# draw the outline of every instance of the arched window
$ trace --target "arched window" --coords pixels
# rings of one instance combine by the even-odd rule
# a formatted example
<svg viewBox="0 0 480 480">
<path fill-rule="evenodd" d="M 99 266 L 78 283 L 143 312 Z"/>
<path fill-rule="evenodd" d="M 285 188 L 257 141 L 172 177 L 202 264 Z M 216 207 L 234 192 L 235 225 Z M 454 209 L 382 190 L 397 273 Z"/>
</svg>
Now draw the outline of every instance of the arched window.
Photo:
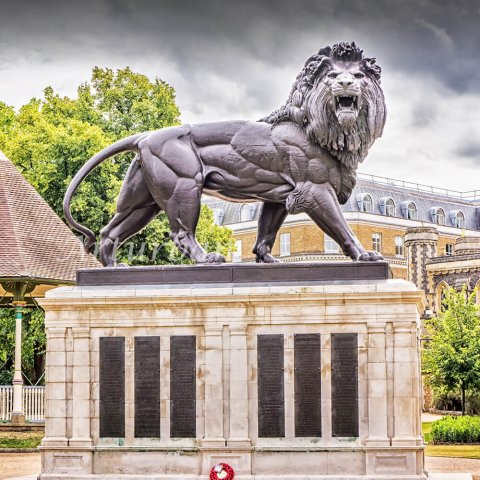
<svg viewBox="0 0 480 480">
<path fill-rule="evenodd" d="M 240 213 L 240 221 L 242 222 L 246 221 L 250 221 L 254 219 L 256 208 L 256 204 L 254 203 L 248 203 L 250 204 L 245 204 L 241 206 Z"/>
<path fill-rule="evenodd" d="M 437 315 L 441 313 L 442 309 L 446 307 L 444 303 L 446 296 L 446 290 L 448 290 L 449 286 L 446 282 L 443 281 L 437 286 L 436 291 L 436 296 L 435 294 L 436 302 L 436 313 Z"/>
<path fill-rule="evenodd" d="M 362 193 L 357 196 L 357 201 L 358 207 L 361 212 L 369 213 L 373 213 L 373 202 L 372 197 L 368 194 Z"/>
<path fill-rule="evenodd" d="M 386 200 L 385 207 L 385 215 L 387 216 L 391 216 L 391 217 L 395 216 L 395 204 L 393 200 L 393 199 L 390 198 Z"/>
<path fill-rule="evenodd" d="M 407 219 L 412 220 L 417 220 L 418 218 L 418 212 L 417 207 L 415 203 L 411 201 L 405 201 L 400 204 L 403 216 Z"/>
<path fill-rule="evenodd" d="M 213 208 L 213 212 L 214 220 L 215 224 L 220 226 L 223 224 L 224 214 L 224 210 L 221 208 Z"/>
<path fill-rule="evenodd" d="M 396 212 L 396 207 L 395 203 L 393 199 L 389 197 L 385 197 L 381 199 L 380 200 L 379 204 L 381 212 L 386 216 L 394 217 Z"/>
<path fill-rule="evenodd" d="M 465 216 L 463 212 L 459 210 L 455 210 L 455 211 L 450 212 L 452 225 L 457 228 L 466 228 L 466 225 Z"/>
<path fill-rule="evenodd" d="M 445 225 L 445 213 L 443 209 L 439 207 L 434 207 L 430 210 L 432 222 L 439 225 Z"/>
</svg>

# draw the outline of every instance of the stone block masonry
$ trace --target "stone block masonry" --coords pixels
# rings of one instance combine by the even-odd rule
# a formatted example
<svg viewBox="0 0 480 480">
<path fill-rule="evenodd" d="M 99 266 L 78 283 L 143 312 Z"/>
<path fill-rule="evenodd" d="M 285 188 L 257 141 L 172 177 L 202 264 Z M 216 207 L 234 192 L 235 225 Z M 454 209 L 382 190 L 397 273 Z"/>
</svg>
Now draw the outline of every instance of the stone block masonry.
<svg viewBox="0 0 480 480">
<path fill-rule="evenodd" d="M 206 287 L 147 285 L 63 287 L 50 292 L 41 304 L 46 310 L 47 346 L 47 394 L 46 435 L 42 443 L 42 480 L 113 478 L 123 480 L 146 478 L 153 480 L 207 479 L 211 468 L 220 461 L 232 465 L 239 480 L 299 479 L 304 480 L 425 480 L 420 416 L 421 390 L 419 355 L 419 312 L 423 311 L 422 293 L 405 280 L 376 279 L 288 284 L 277 283 L 234 286 L 225 282 Z"/>
</svg>

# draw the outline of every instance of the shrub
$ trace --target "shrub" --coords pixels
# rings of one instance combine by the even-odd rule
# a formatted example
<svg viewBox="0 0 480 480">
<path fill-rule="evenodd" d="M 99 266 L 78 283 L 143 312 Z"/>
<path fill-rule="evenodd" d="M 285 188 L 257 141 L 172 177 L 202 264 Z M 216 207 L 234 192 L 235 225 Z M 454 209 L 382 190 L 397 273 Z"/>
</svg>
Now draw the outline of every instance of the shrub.
<svg viewBox="0 0 480 480">
<path fill-rule="evenodd" d="M 446 443 L 450 444 L 455 443 L 461 444 L 470 443 L 480 443 L 480 417 L 465 416 L 457 417 L 446 416 L 432 424 L 431 433 L 431 440 L 433 444 L 442 444 Z"/>
</svg>

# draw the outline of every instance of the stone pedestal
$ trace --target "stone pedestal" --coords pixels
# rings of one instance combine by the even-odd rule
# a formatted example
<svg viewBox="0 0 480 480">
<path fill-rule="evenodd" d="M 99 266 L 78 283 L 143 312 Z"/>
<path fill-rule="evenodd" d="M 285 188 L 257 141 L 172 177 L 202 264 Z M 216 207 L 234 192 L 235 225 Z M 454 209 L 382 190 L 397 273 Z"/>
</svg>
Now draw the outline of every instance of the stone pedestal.
<svg viewBox="0 0 480 480">
<path fill-rule="evenodd" d="M 422 294 L 412 284 L 402 280 L 375 279 L 329 282 L 272 282 L 252 285 L 227 283 L 192 286 L 145 285 L 64 287 L 49 292 L 41 304 L 46 310 L 47 346 L 46 435 L 42 443 L 42 480 L 111 478 L 129 480 L 144 478 L 163 480 L 207 479 L 211 468 L 220 461 L 233 466 L 236 479 L 359 480 L 424 480 L 420 411 L 421 401 L 419 354 L 419 312 L 423 311 Z M 152 437 L 135 435 L 139 374 L 135 337 L 159 337 L 160 375 L 159 435 Z M 109 380 L 109 372 L 100 373 L 101 338 L 124 338 L 124 405 L 121 410 L 125 434 L 119 437 L 100 436 L 102 403 L 100 379 Z M 194 337 L 195 401 L 194 437 L 171 437 L 174 413 L 171 378 L 183 364 L 174 358 L 172 336 Z M 300 422 L 304 402 L 299 402 L 298 391 L 303 368 L 311 368 L 311 358 L 319 358 L 320 385 L 311 391 L 321 392 L 311 408 L 319 408 L 321 436 L 301 436 L 301 430 L 310 426 Z M 268 387 L 258 385 L 260 371 L 270 361 L 260 357 L 256 346 L 275 335 L 281 353 L 269 367 L 280 361 L 282 381 L 272 387 L 280 394 L 272 400 Z M 259 397 L 267 414 L 273 400 L 283 427 L 283 436 L 259 436 Z M 319 355 L 301 357 L 298 336 L 309 335 L 321 351 Z M 347 357 L 335 350 L 343 345 L 355 345 L 348 353 L 357 366 L 342 364 Z M 355 380 L 355 385 L 342 385 L 343 369 Z M 340 390 L 355 400 L 341 399 L 332 403 Z M 343 428 L 355 432 L 348 436 L 334 435 Z M 347 410 L 358 418 L 339 419 Z"/>
</svg>

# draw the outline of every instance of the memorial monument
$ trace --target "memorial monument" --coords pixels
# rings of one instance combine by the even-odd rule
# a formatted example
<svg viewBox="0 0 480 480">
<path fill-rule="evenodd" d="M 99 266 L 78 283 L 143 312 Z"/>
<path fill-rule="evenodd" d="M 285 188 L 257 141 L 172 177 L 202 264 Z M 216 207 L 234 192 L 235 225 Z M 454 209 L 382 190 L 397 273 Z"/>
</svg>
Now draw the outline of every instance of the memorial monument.
<svg viewBox="0 0 480 480">
<path fill-rule="evenodd" d="M 46 311 L 47 347 L 46 435 L 42 443 L 42 480 L 113 478 L 123 480 L 147 478 L 153 480 L 221 479 L 254 480 L 425 480 L 420 416 L 421 388 L 419 357 L 420 312 L 424 312 L 422 293 L 410 282 L 390 279 L 388 264 L 375 252 L 366 252 L 344 221 L 338 204 L 347 200 L 355 183 L 355 170 L 384 126 L 385 106 L 379 83 L 380 69 L 353 44 L 344 43 L 322 49 L 307 60 L 284 107 L 258 122 L 231 122 L 175 127 L 128 138 L 95 155 L 78 173 L 65 196 L 65 214 L 70 224 L 85 235 L 87 250 L 95 240 L 94 234 L 71 218 L 68 203 L 81 180 L 98 164 L 119 151 L 138 151 L 123 186 L 115 217 L 101 233 L 101 258 L 107 268 L 78 271 L 77 286 L 56 289 L 41 302 Z M 264 201 L 255 250 L 257 261 L 265 264 L 224 264 L 220 255 L 202 250 L 194 237 L 202 191 L 236 200 Z M 306 212 L 356 263 L 275 264 L 270 250 L 286 213 Z M 201 265 L 115 268 L 115 247 L 146 225 L 162 208 L 170 220 L 173 239 L 181 251 Z"/>
</svg>

